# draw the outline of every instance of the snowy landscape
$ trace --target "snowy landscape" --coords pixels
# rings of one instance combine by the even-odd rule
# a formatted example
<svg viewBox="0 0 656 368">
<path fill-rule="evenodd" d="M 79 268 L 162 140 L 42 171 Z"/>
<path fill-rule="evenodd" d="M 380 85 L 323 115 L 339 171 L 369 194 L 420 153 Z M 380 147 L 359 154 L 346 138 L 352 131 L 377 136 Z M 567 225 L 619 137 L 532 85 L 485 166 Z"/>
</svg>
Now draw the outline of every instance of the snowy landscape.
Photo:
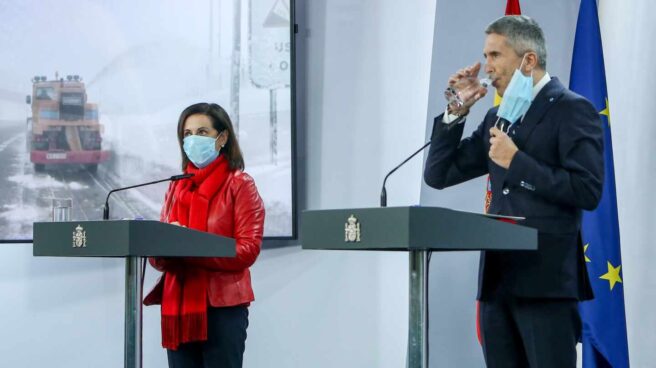
<svg viewBox="0 0 656 368">
<path fill-rule="evenodd" d="M 264 11 L 251 13 L 247 2 L 238 12 L 233 1 L 168 2 L 166 7 L 160 7 L 159 2 L 97 1 L 80 2 L 68 0 L 55 3 L 7 2 L 0 15 L 0 47 L 7 56 L 0 61 L 0 194 L 0 239 L 32 239 L 32 222 L 50 220 L 52 198 L 72 198 L 72 220 L 97 220 L 102 218 L 102 208 L 107 192 L 115 188 L 164 178 L 181 173 L 176 127 L 179 114 L 187 106 L 197 102 L 214 102 L 224 107 L 238 126 L 238 134 L 248 173 L 253 176 L 266 206 L 265 236 L 292 236 L 292 152 L 290 68 L 284 78 L 274 65 L 284 65 L 289 39 L 288 4 L 284 1 L 261 1 Z M 110 159 L 100 164 L 97 172 L 76 164 L 47 166 L 43 172 L 37 172 L 29 157 L 27 119 L 32 113 L 24 98 L 32 92 L 31 77 L 45 74 L 49 80 L 56 76 L 80 75 L 85 83 L 88 102 L 97 104 L 102 128 L 102 149 L 110 151 Z M 167 183 L 113 194 L 110 204 L 112 219 L 143 217 L 157 220 Z M 235 50 L 235 35 L 240 35 L 240 48 Z M 287 16 L 287 28 L 280 26 Z"/>
</svg>

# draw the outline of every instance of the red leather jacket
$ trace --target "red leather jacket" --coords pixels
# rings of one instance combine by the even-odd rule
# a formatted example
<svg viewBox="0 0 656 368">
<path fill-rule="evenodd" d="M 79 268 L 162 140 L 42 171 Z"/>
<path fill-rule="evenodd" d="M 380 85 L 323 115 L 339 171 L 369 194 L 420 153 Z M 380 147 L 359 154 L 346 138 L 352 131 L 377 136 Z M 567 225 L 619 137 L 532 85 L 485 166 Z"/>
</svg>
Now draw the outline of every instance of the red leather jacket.
<svg viewBox="0 0 656 368">
<path fill-rule="evenodd" d="M 237 170 L 230 173 L 224 185 L 210 202 L 207 223 L 208 232 L 236 239 L 236 258 L 150 258 L 149 262 L 155 269 L 164 272 L 182 267 L 204 267 L 208 272 L 208 299 L 211 306 L 217 307 L 247 304 L 254 300 L 249 268 L 255 261 L 260 252 L 263 232 L 263 227 L 265 214 L 264 205 L 259 195 L 253 179 L 246 173 Z M 164 278 L 161 277 L 154 288 L 148 294 L 144 300 L 144 305 L 161 304 Z M 168 217 L 168 212 L 172 201 L 171 186 L 166 195 L 160 221 L 165 221 Z"/>
</svg>

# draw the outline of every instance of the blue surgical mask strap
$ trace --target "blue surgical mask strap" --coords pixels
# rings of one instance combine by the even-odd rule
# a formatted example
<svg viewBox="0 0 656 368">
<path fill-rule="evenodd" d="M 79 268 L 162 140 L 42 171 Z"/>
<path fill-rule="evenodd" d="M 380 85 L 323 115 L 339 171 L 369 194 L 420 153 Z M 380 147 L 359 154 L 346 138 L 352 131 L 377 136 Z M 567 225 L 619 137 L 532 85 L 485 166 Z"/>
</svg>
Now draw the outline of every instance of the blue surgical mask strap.
<svg viewBox="0 0 656 368">
<path fill-rule="evenodd" d="M 527 53 L 525 53 L 520 64 L 519 69 L 520 73 L 524 74 L 523 73 L 522 67 L 524 64 L 524 62 L 526 58 Z M 530 72 L 530 76 L 532 79 L 533 75 L 533 70 L 531 70 Z"/>
<path fill-rule="evenodd" d="M 522 68 L 526 59 L 525 53 L 519 66 L 514 72 L 512 77 L 504 93 L 502 102 L 497 112 L 499 118 L 495 124 L 496 127 L 502 118 L 511 124 L 518 121 L 528 110 L 531 104 L 533 98 L 532 94 L 533 88 L 533 70 L 529 76 L 523 74 Z M 501 124 L 500 130 L 505 131 L 505 124 Z"/>
</svg>

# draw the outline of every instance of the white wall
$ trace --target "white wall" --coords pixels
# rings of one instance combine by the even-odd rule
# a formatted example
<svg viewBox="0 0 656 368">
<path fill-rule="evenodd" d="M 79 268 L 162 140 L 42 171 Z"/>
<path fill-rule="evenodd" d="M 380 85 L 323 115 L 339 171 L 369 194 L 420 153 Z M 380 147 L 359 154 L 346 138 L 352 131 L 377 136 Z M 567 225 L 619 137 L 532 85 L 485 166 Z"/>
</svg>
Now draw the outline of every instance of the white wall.
<svg viewBox="0 0 656 368">
<path fill-rule="evenodd" d="M 604 49 L 610 111 L 610 118 L 613 141 L 622 255 L 622 271 L 625 296 L 630 360 L 633 367 L 654 367 L 656 359 L 656 336 L 653 332 L 656 327 L 656 316 L 653 312 L 656 299 L 656 280 L 653 263 L 656 258 L 654 243 L 656 224 L 654 185 L 656 181 L 656 125 L 654 121 L 654 96 L 653 87 L 656 83 L 656 74 L 652 71 L 656 54 L 656 43 L 653 38 L 656 33 L 656 26 L 652 15 L 656 13 L 656 2 L 646 0 L 629 2 L 601 0 L 599 4 L 600 24 Z"/>
<path fill-rule="evenodd" d="M 298 95 L 306 101 L 301 123 L 307 128 L 307 192 L 308 208 L 368 207 L 377 206 L 383 176 L 390 169 L 422 144 L 427 100 L 434 7 L 430 1 L 415 2 L 411 5 L 391 0 L 382 0 L 303 1 L 299 6 L 306 13 L 305 23 L 299 14 L 299 42 L 302 49 Z M 246 362 L 249 366 L 311 367 L 398 367 L 404 365 L 407 334 L 407 254 L 400 253 L 302 251 L 290 248 L 265 252 L 253 269 L 255 289 L 258 300 L 253 304 Z M 388 180 L 389 206 L 416 204 L 419 200 L 421 161 L 417 160 Z"/>
<path fill-rule="evenodd" d="M 123 262 L 113 259 L 69 259 L 32 257 L 32 246 L 28 244 L 1 244 L 0 249 L 0 291 L 2 298 L 0 305 L 0 367 L 117 367 L 122 365 L 123 357 L 122 343 L 123 329 Z"/>
</svg>

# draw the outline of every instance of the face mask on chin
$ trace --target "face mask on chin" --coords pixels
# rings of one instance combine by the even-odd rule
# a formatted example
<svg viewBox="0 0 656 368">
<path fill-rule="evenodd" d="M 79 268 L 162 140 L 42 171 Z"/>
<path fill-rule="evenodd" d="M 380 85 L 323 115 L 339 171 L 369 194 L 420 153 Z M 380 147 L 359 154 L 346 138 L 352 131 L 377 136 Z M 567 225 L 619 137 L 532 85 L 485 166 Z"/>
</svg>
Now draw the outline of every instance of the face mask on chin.
<svg viewBox="0 0 656 368">
<path fill-rule="evenodd" d="M 525 76 L 521 70 L 525 60 L 526 54 L 525 54 L 520 65 L 519 69 L 516 69 L 503 95 L 503 98 L 498 110 L 497 115 L 499 118 L 507 120 L 511 124 L 519 120 L 528 110 L 532 101 L 533 81 L 533 73 L 532 69 L 530 76 Z"/>
</svg>

